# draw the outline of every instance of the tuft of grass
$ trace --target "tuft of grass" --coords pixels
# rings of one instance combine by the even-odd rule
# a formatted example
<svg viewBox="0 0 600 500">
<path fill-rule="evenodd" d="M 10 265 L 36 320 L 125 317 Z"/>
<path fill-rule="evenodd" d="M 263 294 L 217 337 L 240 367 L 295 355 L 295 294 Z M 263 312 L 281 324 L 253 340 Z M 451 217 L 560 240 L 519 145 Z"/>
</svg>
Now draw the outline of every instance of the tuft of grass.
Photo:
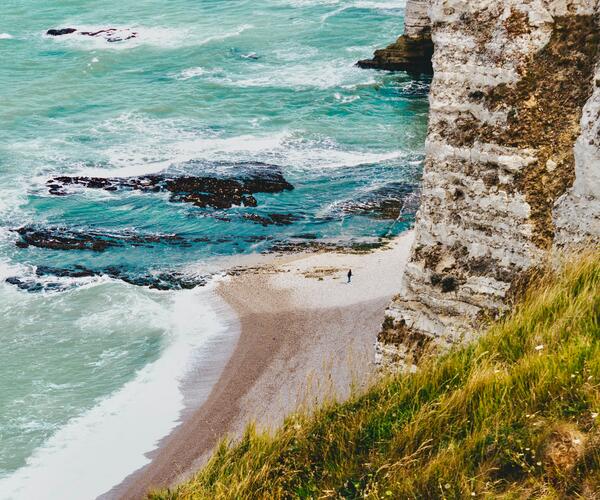
<svg viewBox="0 0 600 500">
<path fill-rule="evenodd" d="M 151 493 L 150 499 L 395 498 L 531 498 L 600 497 L 600 389 L 600 253 L 575 257 L 558 272 L 549 271 L 538 277 L 508 317 L 494 324 L 476 343 L 456 349 L 441 357 L 425 359 L 417 374 L 388 376 L 344 403 L 327 403 L 311 415 L 291 415 L 273 436 L 249 427 L 240 443 L 221 442 L 208 464 L 188 482 L 170 490 Z"/>
</svg>

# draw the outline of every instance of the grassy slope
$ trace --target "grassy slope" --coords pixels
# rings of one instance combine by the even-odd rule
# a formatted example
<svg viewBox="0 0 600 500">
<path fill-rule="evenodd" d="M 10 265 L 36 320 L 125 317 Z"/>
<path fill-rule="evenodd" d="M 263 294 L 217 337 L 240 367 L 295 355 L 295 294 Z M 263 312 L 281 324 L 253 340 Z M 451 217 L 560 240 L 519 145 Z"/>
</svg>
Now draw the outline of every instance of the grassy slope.
<svg viewBox="0 0 600 500">
<path fill-rule="evenodd" d="M 596 423 L 596 412 L 600 412 L 600 255 L 578 258 L 557 276 L 547 276 L 539 280 L 510 317 L 492 326 L 481 341 L 440 358 L 427 360 L 417 375 L 389 377 L 343 404 L 332 403 L 310 416 L 292 416 L 273 437 L 249 429 L 241 444 L 221 445 L 208 465 L 189 482 L 174 490 L 150 495 L 154 499 L 229 498 L 465 498 L 469 497 L 550 498 L 584 495 L 587 499 L 600 489 L 600 432 Z"/>
</svg>

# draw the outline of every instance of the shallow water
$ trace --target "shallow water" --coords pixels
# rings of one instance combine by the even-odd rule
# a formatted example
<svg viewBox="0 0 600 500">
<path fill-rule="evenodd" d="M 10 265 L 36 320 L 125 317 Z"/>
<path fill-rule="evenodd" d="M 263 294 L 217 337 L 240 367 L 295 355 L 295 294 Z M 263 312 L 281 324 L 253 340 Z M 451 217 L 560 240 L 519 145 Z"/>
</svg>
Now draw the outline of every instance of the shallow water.
<svg viewBox="0 0 600 500">
<path fill-rule="evenodd" d="M 218 257 L 267 250 L 280 243 L 320 241 L 369 241 L 401 232 L 412 222 L 413 203 L 397 221 L 351 210 L 357 201 L 367 207 L 383 192 L 398 190 L 409 199 L 421 173 L 427 111 L 427 81 L 355 68 L 354 62 L 389 42 L 401 31 L 404 1 L 274 0 L 247 1 L 149 0 L 64 1 L 57 5 L 39 0 L 5 0 L 0 21 L 0 395 L 0 497 L 31 498 L 36 486 L 58 476 L 79 489 L 66 494 L 59 481 L 44 491 L 44 498 L 92 498 L 145 462 L 144 454 L 172 427 L 184 405 L 179 383 L 206 343 L 228 333 L 210 289 L 177 290 L 216 267 Z M 168 194 L 123 190 L 75 189 L 64 196 L 51 195 L 46 182 L 56 176 L 128 177 L 159 173 L 174 177 L 237 174 L 249 165 L 265 164 L 278 170 L 295 189 L 276 193 L 255 193 L 257 207 L 205 208 L 170 200 Z M 119 243 L 102 251 L 25 247 L 14 229 L 31 226 L 50 235 L 92 233 Z M 122 34 L 136 32 L 135 39 L 113 42 L 76 33 L 60 37 L 45 36 L 47 28 L 72 27 L 86 31 L 115 27 Z M 154 278 L 162 273 L 175 277 L 165 292 L 131 284 Z M 264 225 L 246 216 L 292 215 L 290 224 Z M 111 460 L 110 442 L 128 450 L 121 460 Z M 88 468 L 64 467 L 74 457 Z M 86 269 L 79 278 L 63 270 Z M 143 429 L 138 429 L 139 415 L 147 416 Z M 93 475 L 103 470 L 104 481 Z"/>
</svg>

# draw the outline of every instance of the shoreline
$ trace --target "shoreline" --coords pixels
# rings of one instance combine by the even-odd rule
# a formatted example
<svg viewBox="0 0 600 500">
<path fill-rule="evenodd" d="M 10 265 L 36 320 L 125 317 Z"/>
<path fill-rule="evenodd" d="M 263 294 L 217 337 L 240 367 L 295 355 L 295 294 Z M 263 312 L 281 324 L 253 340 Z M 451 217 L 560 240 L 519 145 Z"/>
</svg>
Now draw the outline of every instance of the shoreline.
<svg viewBox="0 0 600 500">
<path fill-rule="evenodd" d="M 200 406 L 183 412 L 180 424 L 160 442 L 158 448 L 148 455 L 151 460 L 149 464 L 131 474 L 101 498 L 143 498 L 150 489 L 168 487 L 183 481 L 204 464 L 218 442 L 224 437 L 239 438 L 248 424 L 254 422 L 259 429 L 275 429 L 288 414 L 300 408 L 307 409 L 329 397 L 346 398 L 354 386 L 367 383 L 375 373 L 373 344 L 381 326 L 385 309 L 395 293 L 414 238 L 413 231 L 408 231 L 398 236 L 386 247 L 364 254 L 328 252 L 279 256 L 269 255 L 259 259 L 256 266 L 225 279 L 218 284 L 216 292 L 236 314 L 241 328 L 237 343 L 208 396 Z M 353 284 L 346 284 L 347 268 L 353 268 Z"/>
</svg>

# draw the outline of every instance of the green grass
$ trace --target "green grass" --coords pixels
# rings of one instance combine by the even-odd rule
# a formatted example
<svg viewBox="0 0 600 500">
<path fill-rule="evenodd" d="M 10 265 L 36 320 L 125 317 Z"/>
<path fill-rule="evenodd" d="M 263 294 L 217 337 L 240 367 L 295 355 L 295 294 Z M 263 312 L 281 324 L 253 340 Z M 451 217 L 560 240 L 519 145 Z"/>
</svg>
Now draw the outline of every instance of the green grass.
<svg viewBox="0 0 600 500">
<path fill-rule="evenodd" d="M 426 359 L 417 374 L 390 376 L 344 403 L 329 403 L 311 415 L 292 415 L 274 435 L 259 433 L 251 426 L 240 443 L 221 443 L 208 464 L 188 482 L 175 489 L 151 494 L 152 499 L 388 498 L 590 498 L 596 491 L 600 499 L 600 415 L 600 344 L 600 254 L 577 257 L 557 274 L 548 272 L 537 280 L 510 316 L 492 326 L 478 342 L 440 357 Z"/>
</svg>

